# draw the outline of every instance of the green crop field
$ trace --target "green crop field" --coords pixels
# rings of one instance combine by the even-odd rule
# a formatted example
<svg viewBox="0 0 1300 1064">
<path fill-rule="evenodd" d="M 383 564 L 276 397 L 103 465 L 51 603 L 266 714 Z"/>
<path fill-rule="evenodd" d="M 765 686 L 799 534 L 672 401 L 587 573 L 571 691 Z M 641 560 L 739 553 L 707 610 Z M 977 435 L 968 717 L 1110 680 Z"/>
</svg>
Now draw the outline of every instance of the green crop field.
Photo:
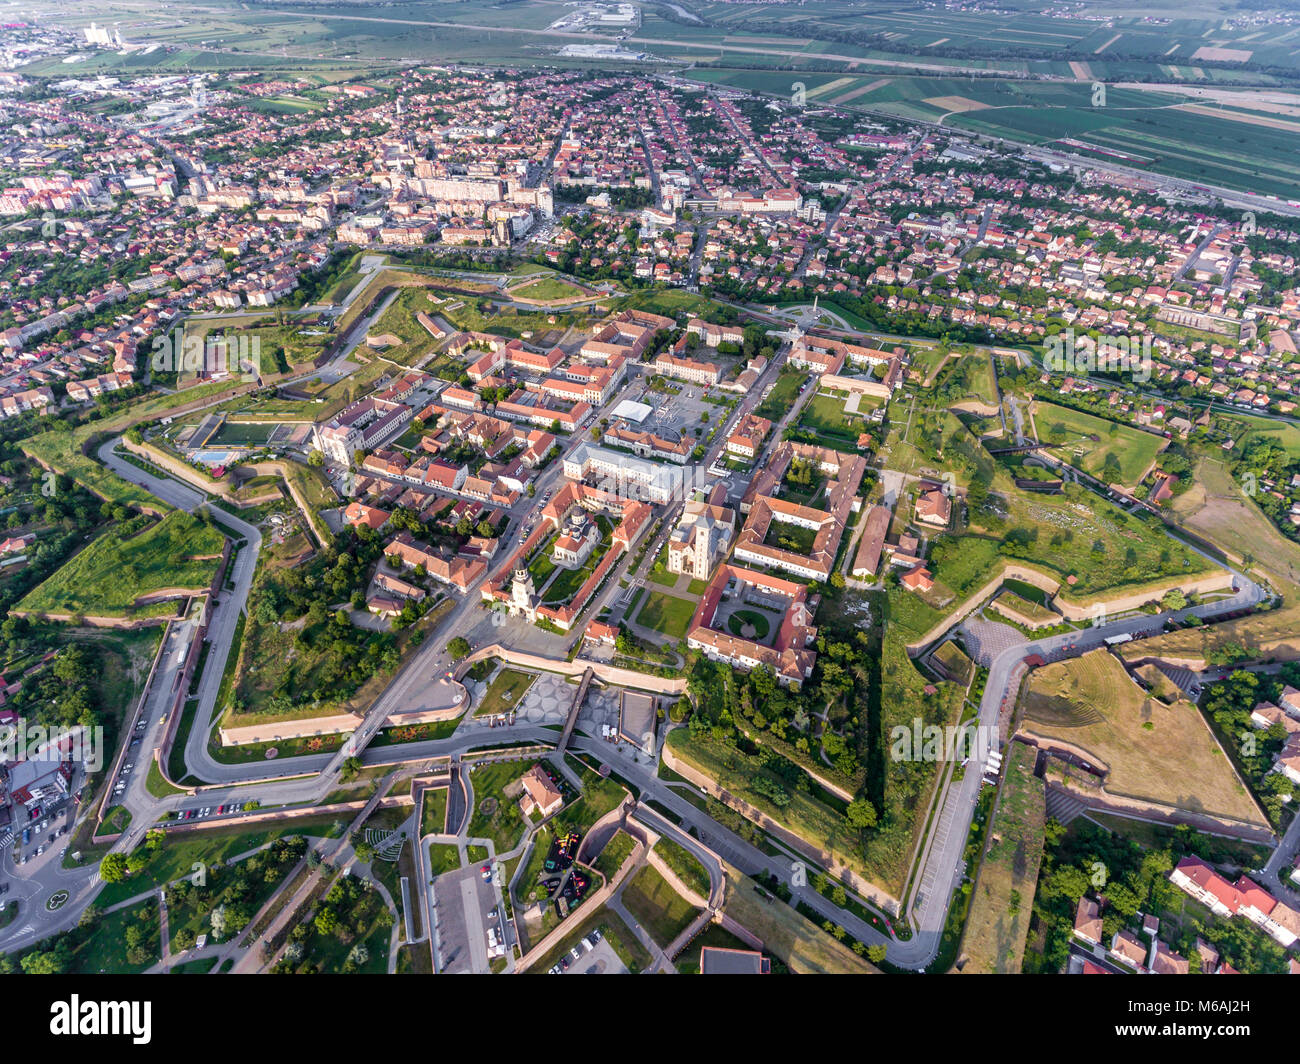
<svg viewBox="0 0 1300 1064">
<path fill-rule="evenodd" d="M 1087 78 L 1050 81 L 917 75 L 915 71 L 889 72 L 863 65 L 858 71 L 823 73 L 696 67 L 688 75 L 702 81 L 789 98 L 796 81 L 810 100 L 916 121 L 927 122 L 1032 144 L 1047 144 L 1068 138 L 1067 148 L 1080 154 L 1125 163 L 1179 178 L 1295 198 L 1300 187 L 1292 162 L 1299 123 L 1282 121 L 1250 90 L 1239 90 L 1237 106 L 1223 107 L 1175 87 L 1107 85 L 1104 106 L 1093 105 L 1092 86 L 1095 79 L 1142 77 L 1138 70 L 1097 70 L 1101 64 L 1087 60 Z M 1072 76 L 1069 63 L 1061 63 L 1067 79 Z"/>
</svg>

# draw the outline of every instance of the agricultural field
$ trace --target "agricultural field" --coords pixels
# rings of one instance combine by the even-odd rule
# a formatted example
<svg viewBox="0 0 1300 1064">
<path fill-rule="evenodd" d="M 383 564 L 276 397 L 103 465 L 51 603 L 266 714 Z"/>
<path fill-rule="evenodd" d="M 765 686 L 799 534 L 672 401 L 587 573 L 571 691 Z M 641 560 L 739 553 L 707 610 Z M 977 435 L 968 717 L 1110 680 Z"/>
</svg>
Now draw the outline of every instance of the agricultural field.
<svg viewBox="0 0 1300 1064">
<path fill-rule="evenodd" d="M 159 520 L 141 516 L 110 528 L 20 601 L 17 608 L 38 613 L 89 614 L 95 616 L 150 616 L 176 612 L 174 601 L 136 607 L 137 600 L 152 593 L 171 590 L 205 591 L 215 574 L 226 539 L 210 524 L 177 510 Z"/>
<path fill-rule="evenodd" d="M 1033 403 L 1032 415 L 1039 437 L 1057 457 L 1108 483 L 1116 483 L 1130 488 L 1138 484 L 1168 442 L 1159 435 L 1132 428 L 1066 407 L 1040 401 Z"/>
<path fill-rule="evenodd" d="M 1066 77 L 1050 81 L 982 77 L 975 80 L 936 72 L 921 76 L 901 57 L 853 56 L 853 46 L 825 42 L 826 54 L 836 53 L 846 72 L 760 70 L 698 65 L 687 75 L 697 80 L 789 98 L 796 80 L 810 100 L 910 121 L 925 122 L 1030 144 L 1050 146 L 1194 181 L 1294 198 L 1300 193 L 1300 181 L 1286 163 L 1300 122 L 1280 117 L 1246 91 L 1224 93 L 1238 105 L 1224 108 L 1221 97 L 1207 101 L 1192 88 L 1109 81 L 1104 106 L 1092 105 L 1093 81 L 1135 77 L 1133 69 L 1091 61 L 1060 64 Z M 900 72 L 883 69 L 890 62 L 905 66 Z M 1024 66 L 1017 60 L 991 69 Z M 1070 70 L 1087 68 L 1082 78 Z"/>
<path fill-rule="evenodd" d="M 1245 823 L 1267 825 L 1265 819 L 1213 737 L 1196 707 L 1184 700 L 1167 705 L 1149 696 L 1130 678 L 1116 657 L 1100 648 L 1077 658 L 1043 666 L 1031 672 L 1023 694 L 1020 732 L 1035 741 L 1060 744 L 1076 751 L 1105 773 L 1105 792 L 1174 808 L 1226 817 Z"/>
<path fill-rule="evenodd" d="M 1043 851 L 1046 799 L 1043 781 L 1032 775 L 1037 751 L 1024 743 L 1012 743 L 1008 752 L 996 810 L 989 832 L 989 842 L 976 880 L 961 951 L 965 961 L 959 970 L 970 973 L 1014 973 L 1020 970 L 1029 929 L 1031 910 Z"/>
</svg>

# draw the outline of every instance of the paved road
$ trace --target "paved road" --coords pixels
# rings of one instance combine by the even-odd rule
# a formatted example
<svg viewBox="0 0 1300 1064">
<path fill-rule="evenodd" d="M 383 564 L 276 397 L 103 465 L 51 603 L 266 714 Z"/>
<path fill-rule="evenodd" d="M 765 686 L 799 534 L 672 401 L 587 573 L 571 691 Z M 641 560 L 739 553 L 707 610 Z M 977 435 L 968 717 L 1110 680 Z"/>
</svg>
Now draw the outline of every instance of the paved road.
<svg viewBox="0 0 1300 1064">
<path fill-rule="evenodd" d="M 227 782 L 283 774 L 279 766 L 228 766 L 216 762 L 208 752 L 207 743 L 216 710 L 216 700 L 240 615 L 245 610 L 262 542 L 261 534 L 256 527 L 213 505 L 207 508 L 211 518 L 234 538 L 247 540 L 238 551 L 228 576 L 233 580 L 234 590 L 219 592 L 210 621 L 206 639 L 211 645 L 198 690 L 199 702 L 185 749 L 185 762 L 190 773 L 204 781 Z M 156 476 L 137 467 L 115 453 L 120 438 L 106 441 L 98 450 L 98 458 L 114 473 L 144 488 L 162 500 L 188 512 L 194 512 L 205 500 L 197 490 L 172 479 Z"/>
<path fill-rule="evenodd" d="M 970 764 L 961 780 L 948 791 L 921 870 L 918 898 L 913 899 L 911 913 L 915 934 L 906 951 L 890 949 L 890 960 L 907 953 L 909 966 L 920 967 L 931 960 L 937 951 L 952 892 L 961 883 L 963 854 L 986 764 Z M 1180 620 L 1192 614 L 1204 618 L 1253 606 L 1267 597 L 1263 589 L 1233 569 L 1240 590 L 1232 597 L 1182 610 L 1153 615 L 1143 614 L 1111 621 L 1079 631 L 1035 640 L 1021 639 L 979 662 L 990 669 L 980 706 L 978 723 L 990 736 L 995 734 L 1004 701 L 1016 695 L 1016 668 L 1032 653 L 1048 659 L 1078 655 L 1104 645 L 1108 637 L 1162 629 L 1165 619 Z"/>
<path fill-rule="evenodd" d="M 256 528 L 213 507 L 212 518 L 248 542 L 234 565 L 235 592 L 221 592 L 210 632 L 214 644 L 200 689 L 200 709 L 186 752 L 189 768 L 201 777 L 227 784 L 195 798 L 152 799 L 136 771 L 124 800 L 136 815 L 120 847 L 131 846 L 158 816 L 174 808 L 258 799 L 265 805 L 319 801 L 332 786 L 344 758 L 359 750 L 368 765 L 436 756 L 458 756 L 483 742 L 482 733 L 366 751 L 365 745 L 392 710 L 420 705 L 431 678 L 441 675 L 450 664 L 445 651 L 447 640 L 464 628 L 478 604 L 478 586 L 471 587 L 437 631 L 406 664 L 366 716 L 364 723 L 338 754 L 289 759 L 271 764 L 221 765 L 206 753 L 206 739 L 220 679 L 239 612 L 245 604 L 261 540 Z M 920 889 L 913 912 L 914 934 L 907 942 L 894 941 L 809 889 L 792 884 L 794 896 L 868 944 L 887 943 L 891 962 L 907 967 L 923 967 L 936 952 L 951 893 L 961 874 L 960 862 L 984 766 L 978 764 L 948 793 L 921 868 Z M 1141 615 L 1112 621 L 1085 631 L 1031 641 L 1020 640 L 997 650 L 986 663 L 991 670 L 978 715 L 981 726 L 995 729 L 1004 698 L 1011 692 L 1017 667 L 1032 652 L 1048 657 L 1085 652 L 1112 636 L 1160 627 L 1162 616 Z M 746 873 L 771 873 L 790 880 L 790 860 L 763 853 L 711 820 L 655 776 L 653 768 L 620 758 L 620 771 L 647 795 L 671 810 L 715 852 Z M 72 925 L 95 890 L 94 872 L 43 867 L 29 870 L 28 882 L 47 896 L 52 884 L 66 883 L 74 897 L 56 913 L 20 925 L 0 940 L 7 949 Z M 99 456 L 110 469 L 174 506 L 192 512 L 204 501 L 201 492 L 175 481 L 147 473 L 114 454 L 112 441 L 100 447 Z M 184 626 L 178 626 L 163 655 L 158 695 L 151 697 L 148 736 L 159 735 L 161 703 L 170 689 L 186 643 Z M 1210 616 L 1243 608 L 1262 600 L 1264 591 L 1238 572 L 1239 593 L 1229 598 L 1173 614 Z M 524 725 L 511 730 L 510 740 L 554 742 L 554 731 Z M 291 772 L 313 774 L 309 779 L 237 787 L 233 784 Z M 573 745 L 603 760 L 610 758 L 608 745 L 578 736 Z M 728 425 L 759 403 L 762 380 L 728 417 Z M 774 442 L 812 392 L 808 390 L 794 403 L 773 433 Z M 721 449 L 728 432 L 724 425 L 704 462 L 705 468 Z M 543 476 L 539 495 L 561 475 L 558 461 Z M 776 357 L 765 375 L 778 372 L 782 357 Z M 670 515 L 679 500 L 674 499 L 662 512 Z M 715 861 L 706 861 L 713 878 Z M 41 904 L 40 896 L 23 900 Z M 604 594 L 613 594 L 616 580 Z"/>
</svg>

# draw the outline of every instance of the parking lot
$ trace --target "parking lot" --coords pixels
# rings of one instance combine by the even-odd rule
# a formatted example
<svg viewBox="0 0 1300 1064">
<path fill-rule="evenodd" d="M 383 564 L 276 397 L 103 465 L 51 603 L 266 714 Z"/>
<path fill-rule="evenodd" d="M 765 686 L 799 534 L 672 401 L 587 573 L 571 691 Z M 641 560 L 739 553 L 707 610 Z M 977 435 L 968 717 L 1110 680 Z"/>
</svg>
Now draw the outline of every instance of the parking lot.
<svg viewBox="0 0 1300 1064">
<path fill-rule="evenodd" d="M 15 863 L 21 865 L 43 855 L 48 851 L 57 850 L 61 855 L 66 849 L 66 837 L 73 823 L 77 806 L 69 794 L 51 805 L 39 807 L 35 816 L 27 817 L 20 812 L 21 822 L 15 822 L 11 827 L 17 852 Z"/>
<path fill-rule="evenodd" d="M 627 969 L 609 942 L 598 928 L 585 935 L 549 969 L 549 974 L 625 974 Z"/>
<path fill-rule="evenodd" d="M 439 876 L 431 889 L 437 946 L 436 972 L 452 974 L 486 974 L 491 970 L 488 950 L 488 932 L 491 927 L 499 938 L 504 932 L 504 923 L 500 918 L 498 890 L 483 878 L 482 865 L 477 864 Z"/>
</svg>

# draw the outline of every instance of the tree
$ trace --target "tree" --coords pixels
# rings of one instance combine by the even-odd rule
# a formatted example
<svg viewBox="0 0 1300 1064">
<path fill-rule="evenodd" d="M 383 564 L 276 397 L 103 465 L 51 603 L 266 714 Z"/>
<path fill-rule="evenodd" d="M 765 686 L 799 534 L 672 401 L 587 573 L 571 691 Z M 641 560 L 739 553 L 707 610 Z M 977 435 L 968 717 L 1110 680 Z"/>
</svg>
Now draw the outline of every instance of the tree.
<svg viewBox="0 0 1300 1064">
<path fill-rule="evenodd" d="M 325 458 L 321 449 L 312 449 L 308 456 L 308 465 L 312 467 L 322 467 L 325 462 Z"/>
<path fill-rule="evenodd" d="M 29 954 L 21 959 L 21 966 L 24 973 L 33 975 L 46 974 L 61 974 L 67 971 L 70 963 L 70 954 L 65 945 L 61 943 L 54 949 L 49 951 Z"/>
<path fill-rule="evenodd" d="M 340 778 L 342 782 L 348 782 L 357 777 L 362 768 L 362 762 L 360 758 L 354 755 L 345 759 L 341 767 Z"/>
<path fill-rule="evenodd" d="M 352 837 L 354 852 L 357 860 L 363 863 L 369 863 L 373 861 L 376 855 L 376 851 L 373 845 L 366 841 L 362 832 L 355 832 Z"/>
<path fill-rule="evenodd" d="M 455 659 L 462 659 L 470 653 L 470 646 L 468 642 L 464 637 L 456 636 L 449 641 L 447 648 L 450 655 Z"/>
<path fill-rule="evenodd" d="M 314 917 L 314 925 L 319 934 L 327 936 L 336 933 L 340 927 L 340 923 L 337 913 L 331 908 L 325 907 Z"/>
<path fill-rule="evenodd" d="M 127 855 L 120 853 L 110 853 L 103 858 L 100 867 L 100 877 L 106 883 L 114 883 L 124 881 L 130 874 Z"/>
<path fill-rule="evenodd" d="M 846 818 L 849 824 L 860 832 L 864 832 L 875 826 L 877 822 L 877 814 L 872 804 L 864 799 L 857 799 L 849 803 L 846 812 Z"/>
</svg>

